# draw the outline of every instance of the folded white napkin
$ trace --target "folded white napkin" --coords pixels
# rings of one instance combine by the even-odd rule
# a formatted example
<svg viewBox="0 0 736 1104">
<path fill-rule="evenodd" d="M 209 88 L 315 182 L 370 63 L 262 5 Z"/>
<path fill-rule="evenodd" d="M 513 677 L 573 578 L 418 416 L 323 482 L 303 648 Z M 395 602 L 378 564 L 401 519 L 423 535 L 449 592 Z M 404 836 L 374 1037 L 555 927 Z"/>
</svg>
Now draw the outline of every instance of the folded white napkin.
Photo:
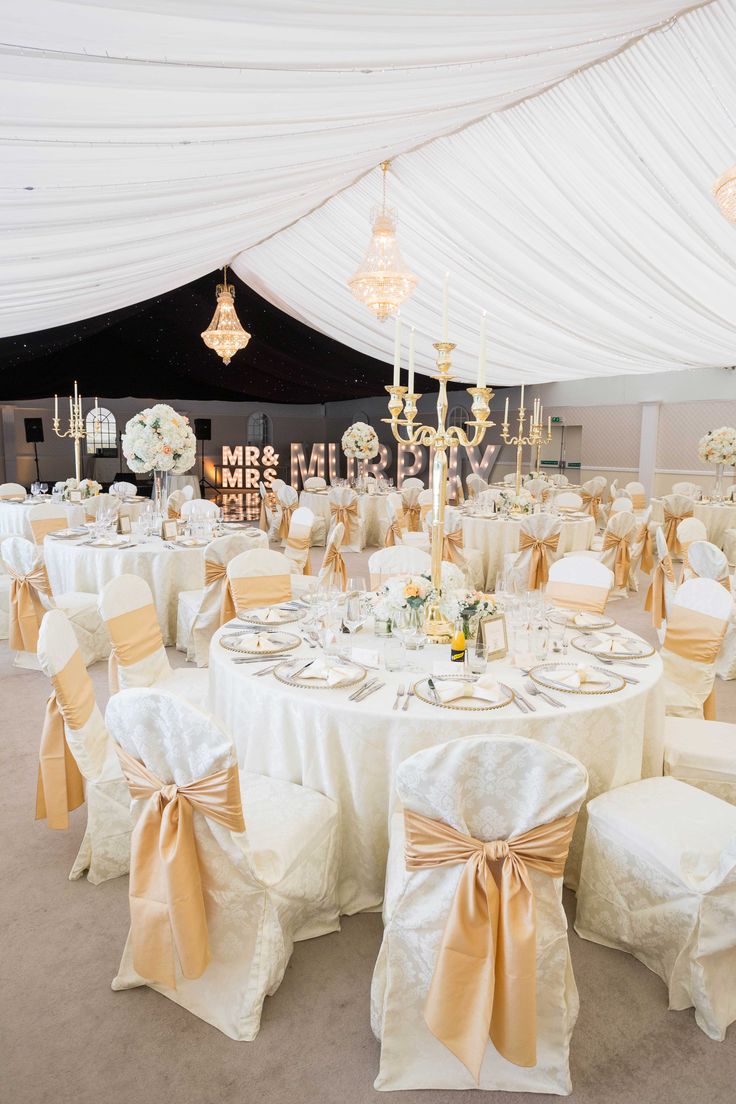
<svg viewBox="0 0 736 1104">
<path fill-rule="evenodd" d="M 625 656 L 635 654 L 635 642 L 619 638 L 614 638 L 607 634 L 603 633 L 597 633 L 592 639 L 593 645 L 596 651 L 608 653 L 608 654 Z"/>
<path fill-rule="evenodd" d="M 254 611 L 251 616 L 263 623 L 279 623 L 283 621 L 287 615 L 276 609 L 269 609 L 265 611 Z"/>
<path fill-rule="evenodd" d="M 440 700 L 445 703 L 464 698 L 475 698 L 491 702 L 501 701 L 505 694 L 491 675 L 485 674 L 474 683 L 457 680 L 436 681 L 435 686 Z"/>
<path fill-rule="evenodd" d="M 570 612 L 567 617 L 572 620 L 575 625 L 579 627 L 594 627 L 600 625 L 602 619 L 599 615 L 582 612 Z"/>
<path fill-rule="evenodd" d="M 574 688 L 578 688 L 585 684 L 604 685 L 608 683 L 608 678 L 604 673 L 596 671 L 586 666 L 580 665 L 573 671 L 559 675 L 555 675 L 551 676 L 552 680 L 560 685 Z"/>
<path fill-rule="evenodd" d="M 246 637 L 248 644 L 251 645 L 251 650 L 267 652 L 272 652 L 278 649 L 280 645 L 269 634 L 261 633 Z"/>
<path fill-rule="evenodd" d="M 319 657 L 298 676 L 302 679 L 310 679 L 324 681 L 327 686 L 335 686 L 354 677 L 355 673 L 354 668 L 336 663 L 332 663 L 324 657 Z"/>
</svg>

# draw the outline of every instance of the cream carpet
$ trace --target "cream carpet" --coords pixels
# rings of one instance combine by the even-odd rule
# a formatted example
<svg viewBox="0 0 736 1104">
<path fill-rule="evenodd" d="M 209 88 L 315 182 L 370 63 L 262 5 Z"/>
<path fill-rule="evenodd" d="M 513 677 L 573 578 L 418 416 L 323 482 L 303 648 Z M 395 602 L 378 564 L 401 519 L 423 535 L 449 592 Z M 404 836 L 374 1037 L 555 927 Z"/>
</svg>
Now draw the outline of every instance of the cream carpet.
<svg viewBox="0 0 736 1104">
<path fill-rule="evenodd" d="M 368 1004 L 371 973 L 381 936 L 380 915 L 344 918 L 342 932 L 297 945 L 280 990 L 265 1003 L 261 1033 L 253 1043 L 235 1043 L 147 988 L 113 994 L 110 988 L 127 930 L 127 878 L 94 887 L 85 880 L 73 883 L 66 880 L 83 832 L 85 808 L 73 813 L 69 832 L 53 832 L 33 820 L 38 745 L 48 688 L 43 674 L 11 668 L 6 641 L 0 645 L 0 703 L 3 736 L 0 753 L 5 788 L 1 811 L 4 840 L 0 905 L 2 948 L 0 1044 L 0 1100 L 15 1104 L 136 1104 L 158 1101 L 195 1104 L 353 1104 L 386 1099 L 372 1089 L 379 1048 L 369 1029 Z M 657 977 L 631 957 L 580 940 L 571 931 L 570 940 L 581 1005 L 571 1056 L 574 1104 L 732 1104 L 736 1099 L 736 1025 L 722 1044 L 711 1041 L 696 1027 L 692 1011 L 668 1012 L 665 988 Z M 476 1093 L 424 1092 L 394 1094 L 399 1104 L 462 1104 L 480 1099 Z M 651 638 L 640 595 L 615 604 L 619 621 Z M 718 684 L 719 717 L 736 721 L 736 683 Z M 107 699 L 105 664 L 91 669 L 101 707 Z M 543 1097 L 496 1093 L 499 1104 L 528 1104 Z M 353 557 L 348 569 L 352 575 L 364 570 L 365 557 Z M 180 666 L 182 657 L 170 650 L 171 662 Z M 568 911 L 574 913 L 574 898 L 567 893 Z M 316 568 L 322 553 L 313 551 Z"/>
</svg>

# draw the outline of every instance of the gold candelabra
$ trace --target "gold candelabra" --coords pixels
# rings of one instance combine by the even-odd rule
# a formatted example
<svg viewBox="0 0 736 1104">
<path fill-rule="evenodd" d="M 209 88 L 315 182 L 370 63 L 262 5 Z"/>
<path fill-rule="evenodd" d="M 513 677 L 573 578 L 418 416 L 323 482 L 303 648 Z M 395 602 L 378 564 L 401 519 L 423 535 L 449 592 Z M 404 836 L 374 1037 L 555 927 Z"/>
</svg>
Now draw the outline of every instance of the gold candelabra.
<svg viewBox="0 0 736 1104">
<path fill-rule="evenodd" d="M 55 411 L 53 421 L 53 429 L 58 438 L 70 438 L 74 440 L 75 462 L 75 476 L 78 482 L 81 478 L 81 440 L 86 437 L 82 412 L 82 400 L 78 393 L 77 380 L 74 384 L 74 396 L 69 396 L 69 429 L 64 432 L 60 432 L 60 422 L 58 406 L 58 395 L 55 395 Z"/>
<path fill-rule="evenodd" d="M 441 589 L 441 570 L 444 536 L 444 521 L 448 464 L 447 449 L 454 443 L 470 448 L 480 444 L 487 429 L 496 424 L 488 420 L 493 392 L 491 388 L 480 386 L 466 388 L 472 399 L 471 418 L 466 423 L 473 435 L 458 426 L 446 426 L 448 408 L 447 383 L 453 378 L 450 374 L 452 350 L 456 347 L 454 343 L 444 341 L 433 344 L 437 354 L 437 367 L 439 388 L 436 407 L 437 413 L 437 426 L 414 424 L 417 414 L 417 402 L 421 395 L 397 384 L 387 386 L 389 418 L 382 420 L 390 426 L 395 440 L 406 445 L 423 445 L 434 449 L 432 473 L 433 517 L 431 531 L 432 585 L 439 596 Z M 452 628 L 440 612 L 439 601 L 434 601 L 428 610 L 426 621 L 427 634 L 436 642 L 449 641 Z"/>
<path fill-rule="evenodd" d="M 524 431 L 527 419 L 527 412 L 524 406 L 524 384 L 521 389 L 520 405 L 517 412 L 518 422 L 516 435 L 512 436 L 509 432 L 509 406 L 507 397 L 502 427 L 501 436 L 504 443 L 516 446 L 516 467 L 515 494 L 519 494 L 521 490 L 523 449 L 527 445 L 537 449 L 537 465 L 539 463 L 541 444 L 551 442 L 551 424 L 548 418 L 547 438 L 543 438 L 542 412 L 541 401 L 535 398 L 532 411 L 529 416 L 528 431 L 526 435 Z"/>
</svg>

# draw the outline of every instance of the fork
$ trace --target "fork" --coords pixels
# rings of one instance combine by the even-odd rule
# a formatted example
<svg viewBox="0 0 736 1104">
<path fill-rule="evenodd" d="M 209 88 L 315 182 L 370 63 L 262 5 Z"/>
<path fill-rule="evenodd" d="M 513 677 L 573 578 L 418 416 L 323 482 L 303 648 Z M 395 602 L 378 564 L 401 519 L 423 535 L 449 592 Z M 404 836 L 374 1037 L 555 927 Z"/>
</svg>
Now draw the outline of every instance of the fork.
<svg viewBox="0 0 736 1104">
<path fill-rule="evenodd" d="M 414 695 L 414 690 L 412 686 L 409 686 L 407 689 L 405 698 L 403 704 L 403 711 L 406 711 L 408 708 L 410 700 Z"/>
<path fill-rule="evenodd" d="M 538 686 L 529 679 L 523 679 L 524 690 L 532 696 L 540 696 L 543 700 L 556 707 L 562 709 L 567 708 L 564 704 L 541 690 Z"/>
<path fill-rule="evenodd" d="M 404 694 L 404 688 L 403 684 L 399 684 L 396 689 L 396 696 L 392 707 L 395 711 L 399 708 L 400 702 Z"/>
</svg>

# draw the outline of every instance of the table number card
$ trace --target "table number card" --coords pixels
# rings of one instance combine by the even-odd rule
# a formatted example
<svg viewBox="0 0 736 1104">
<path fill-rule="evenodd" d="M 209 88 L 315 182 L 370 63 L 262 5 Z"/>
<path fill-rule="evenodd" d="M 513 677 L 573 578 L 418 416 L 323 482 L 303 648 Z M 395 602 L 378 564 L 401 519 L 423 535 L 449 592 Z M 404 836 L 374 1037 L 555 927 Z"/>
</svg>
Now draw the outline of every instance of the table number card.
<svg viewBox="0 0 736 1104">
<path fill-rule="evenodd" d="M 176 540 L 178 535 L 178 525 L 176 519 L 168 519 L 163 521 L 161 533 L 163 540 L 170 541 Z"/>
<path fill-rule="evenodd" d="M 73 490 L 69 492 L 68 499 L 70 503 L 81 504 L 82 500 L 82 492 L 78 490 Z"/>
<path fill-rule="evenodd" d="M 129 535 L 131 532 L 131 519 L 127 516 L 119 516 L 117 524 L 117 533 L 123 535 Z"/>
<path fill-rule="evenodd" d="M 482 637 L 488 660 L 495 660 L 505 657 L 508 652 L 508 641 L 505 615 L 501 613 L 495 613 L 482 619 L 481 624 Z"/>
</svg>

